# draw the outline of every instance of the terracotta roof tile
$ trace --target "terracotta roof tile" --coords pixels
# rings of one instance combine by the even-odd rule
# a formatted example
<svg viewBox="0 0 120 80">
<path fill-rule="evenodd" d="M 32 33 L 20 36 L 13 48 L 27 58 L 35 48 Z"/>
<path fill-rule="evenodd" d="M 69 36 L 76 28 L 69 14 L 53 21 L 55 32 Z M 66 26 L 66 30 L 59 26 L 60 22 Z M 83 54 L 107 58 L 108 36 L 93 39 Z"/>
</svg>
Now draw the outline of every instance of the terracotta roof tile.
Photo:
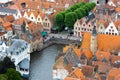
<svg viewBox="0 0 120 80">
<path fill-rule="evenodd" d="M 111 61 L 112 63 L 116 63 L 116 61 L 120 60 L 120 56 L 112 55 L 111 57 Z"/>
<path fill-rule="evenodd" d="M 108 52 L 101 51 L 97 51 L 96 54 L 97 59 L 100 61 L 101 61 L 105 58 L 108 62 L 110 60 L 111 54 Z"/>
<path fill-rule="evenodd" d="M 70 77 L 79 79 L 84 80 L 85 80 L 85 78 L 83 74 L 79 68 L 75 68 L 75 70 L 74 71 L 69 74 L 71 75 L 67 75 Z"/>
<path fill-rule="evenodd" d="M 116 8 L 115 9 L 116 12 L 120 12 L 120 8 L 118 7 Z"/>
<path fill-rule="evenodd" d="M 3 23 L 4 22 L 2 18 L 0 16 L 0 23 Z"/>
<path fill-rule="evenodd" d="M 120 26 L 120 20 L 118 20 L 114 22 L 115 25 L 118 30 L 118 26 Z"/>
<path fill-rule="evenodd" d="M 74 50 L 78 57 L 82 56 L 81 55 L 81 52 L 79 48 L 77 47 L 76 47 L 72 50 Z"/>
<path fill-rule="evenodd" d="M 67 51 L 70 47 L 71 46 L 65 46 L 63 49 L 63 53 L 66 53 Z"/>
<path fill-rule="evenodd" d="M 4 25 L 3 26 L 6 31 L 12 30 L 12 24 L 10 22 L 6 22 L 2 24 Z"/>
<path fill-rule="evenodd" d="M 5 16 L 4 19 L 5 22 L 13 22 L 15 20 L 13 15 L 8 15 L 10 16 Z"/>
<path fill-rule="evenodd" d="M 81 47 L 81 49 L 90 49 L 90 43 L 91 37 L 91 33 L 86 33 L 88 32 L 84 33 L 83 39 Z"/>
<path fill-rule="evenodd" d="M 120 39 L 120 36 L 109 35 L 99 34 L 98 35 L 98 50 L 108 51 L 112 51 L 113 50 L 118 51 L 120 47 L 120 41 L 119 43 Z M 113 45 L 113 43 L 114 43 L 114 44 Z"/>
<path fill-rule="evenodd" d="M 116 76 L 119 76 L 120 74 L 120 69 L 114 68 L 110 70 L 107 77 L 107 80 L 115 80 Z"/>
<path fill-rule="evenodd" d="M 92 77 L 93 76 L 94 68 L 93 66 L 82 66 L 82 70 L 83 74 L 87 77 Z"/>
</svg>

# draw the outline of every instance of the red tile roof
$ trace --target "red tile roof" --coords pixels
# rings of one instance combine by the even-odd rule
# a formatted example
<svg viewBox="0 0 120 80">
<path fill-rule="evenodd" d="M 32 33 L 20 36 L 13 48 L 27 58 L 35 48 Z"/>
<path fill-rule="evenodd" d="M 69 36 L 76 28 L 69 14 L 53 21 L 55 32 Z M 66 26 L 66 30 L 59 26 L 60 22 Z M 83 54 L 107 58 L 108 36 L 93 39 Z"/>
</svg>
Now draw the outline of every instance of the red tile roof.
<svg viewBox="0 0 120 80">
<path fill-rule="evenodd" d="M 116 80 L 114 79 L 120 75 L 120 69 L 114 68 L 110 70 L 107 77 L 107 80 Z"/>
<path fill-rule="evenodd" d="M 99 61 L 101 61 L 105 58 L 108 62 L 109 61 L 111 56 L 110 52 L 99 51 L 99 49 L 96 53 L 96 56 Z"/>
<path fill-rule="evenodd" d="M 118 51 L 120 47 L 120 41 L 119 43 L 120 39 L 120 36 L 109 35 L 99 34 L 98 35 L 98 50 L 109 51 L 113 51 L 111 50 Z"/>
</svg>

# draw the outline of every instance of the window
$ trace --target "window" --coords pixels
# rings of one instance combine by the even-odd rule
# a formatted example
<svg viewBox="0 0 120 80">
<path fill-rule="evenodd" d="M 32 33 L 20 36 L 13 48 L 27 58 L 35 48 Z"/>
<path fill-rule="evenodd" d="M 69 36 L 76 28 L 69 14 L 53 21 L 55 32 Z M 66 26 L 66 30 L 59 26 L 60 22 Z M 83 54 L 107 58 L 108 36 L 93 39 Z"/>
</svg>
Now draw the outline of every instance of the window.
<svg viewBox="0 0 120 80">
<path fill-rule="evenodd" d="M 40 21 L 40 18 L 38 18 L 38 21 Z"/>
<path fill-rule="evenodd" d="M 77 26 L 76 29 L 77 31 Z"/>
<path fill-rule="evenodd" d="M 113 26 L 110 27 L 113 28 Z"/>
<path fill-rule="evenodd" d="M 108 34 L 108 32 L 105 33 Z"/>
<path fill-rule="evenodd" d="M 102 29 L 103 29 L 102 25 L 101 28 Z"/>
<path fill-rule="evenodd" d="M 99 1 L 97 1 L 97 4 L 99 4 Z"/>
<path fill-rule="evenodd" d="M 30 18 L 33 19 L 33 17 Z"/>
<path fill-rule="evenodd" d="M 48 26 L 49 28 L 49 24 L 48 22 Z"/>
<path fill-rule="evenodd" d="M 44 20 L 47 21 L 47 19 Z"/>
<path fill-rule="evenodd" d="M 114 32 L 114 30 L 111 31 Z"/>
<path fill-rule="evenodd" d="M 85 24 L 82 25 L 85 26 Z"/>
<path fill-rule="evenodd" d="M 79 29 L 80 31 L 80 28 Z"/>
<path fill-rule="evenodd" d="M 86 27 L 84 30 L 86 31 Z"/>
<path fill-rule="evenodd" d="M 111 29 L 108 30 L 111 31 Z"/>
<path fill-rule="evenodd" d="M 111 35 L 110 31 L 109 34 L 110 35 Z"/>
<path fill-rule="evenodd" d="M 86 30 L 89 31 L 89 29 Z"/>
<path fill-rule="evenodd" d="M 90 25 L 89 26 L 90 28 Z"/>
<path fill-rule="evenodd" d="M 117 33 L 114 34 L 117 35 Z"/>
</svg>

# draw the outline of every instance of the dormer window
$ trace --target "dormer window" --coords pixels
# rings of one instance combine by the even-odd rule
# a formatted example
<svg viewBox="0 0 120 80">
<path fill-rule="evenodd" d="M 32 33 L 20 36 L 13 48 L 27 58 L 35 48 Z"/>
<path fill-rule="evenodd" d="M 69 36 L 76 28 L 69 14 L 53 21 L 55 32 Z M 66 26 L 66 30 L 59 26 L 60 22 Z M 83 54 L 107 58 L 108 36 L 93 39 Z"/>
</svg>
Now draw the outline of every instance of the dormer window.
<svg viewBox="0 0 120 80">
<path fill-rule="evenodd" d="M 90 28 L 90 25 L 89 26 Z"/>
<path fill-rule="evenodd" d="M 33 19 L 33 17 L 30 18 Z"/>
<path fill-rule="evenodd" d="M 20 52 L 16 52 L 18 56 L 19 53 Z"/>
<path fill-rule="evenodd" d="M 44 20 L 47 21 L 47 19 Z"/>
<path fill-rule="evenodd" d="M 113 26 L 110 27 L 113 28 Z"/>
<path fill-rule="evenodd" d="M 82 25 L 85 26 L 85 24 Z"/>
<path fill-rule="evenodd" d="M 12 55 L 13 53 L 11 50 L 10 54 Z"/>
<path fill-rule="evenodd" d="M 99 4 L 99 1 L 97 1 L 97 4 Z"/>
</svg>

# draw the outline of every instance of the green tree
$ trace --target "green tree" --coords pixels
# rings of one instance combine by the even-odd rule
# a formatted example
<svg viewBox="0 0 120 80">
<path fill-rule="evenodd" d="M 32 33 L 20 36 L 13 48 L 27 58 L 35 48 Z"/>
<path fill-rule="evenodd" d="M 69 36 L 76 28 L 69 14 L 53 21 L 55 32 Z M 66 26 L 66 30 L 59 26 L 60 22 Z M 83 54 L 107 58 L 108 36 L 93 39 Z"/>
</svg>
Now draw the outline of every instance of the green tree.
<svg viewBox="0 0 120 80">
<path fill-rule="evenodd" d="M 76 13 L 74 12 L 71 13 L 74 15 L 75 22 L 78 18 L 78 17 Z"/>
<path fill-rule="evenodd" d="M 19 72 L 18 72 L 14 69 L 13 68 L 9 68 L 7 71 L 6 76 L 7 74 L 8 80 L 22 80 L 22 79 Z"/>
<path fill-rule="evenodd" d="M 76 15 L 77 14 L 78 19 L 80 19 L 85 15 L 81 14 L 83 13 L 81 12 L 77 9 L 78 10 L 75 10 Z"/>
<path fill-rule="evenodd" d="M 0 74 L 0 80 L 8 80 L 8 79 L 7 75 L 3 74 Z"/>
<path fill-rule="evenodd" d="M 1 62 L 0 63 L 0 73 L 5 73 L 6 72 L 8 68 L 14 68 L 15 70 L 15 65 L 14 64 L 10 59 L 9 57 L 5 57 L 3 61 Z"/>
<path fill-rule="evenodd" d="M 61 27 L 64 22 L 64 18 L 62 14 L 60 13 L 55 16 L 55 21 L 57 25 L 57 26 Z"/>
<path fill-rule="evenodd" d="M 74 15 L 71 11 L 69 14 L 68 12 L 65 16 L 65 23 L 68 28 L 72 29 L 75 22 Z"/>
</svg>

